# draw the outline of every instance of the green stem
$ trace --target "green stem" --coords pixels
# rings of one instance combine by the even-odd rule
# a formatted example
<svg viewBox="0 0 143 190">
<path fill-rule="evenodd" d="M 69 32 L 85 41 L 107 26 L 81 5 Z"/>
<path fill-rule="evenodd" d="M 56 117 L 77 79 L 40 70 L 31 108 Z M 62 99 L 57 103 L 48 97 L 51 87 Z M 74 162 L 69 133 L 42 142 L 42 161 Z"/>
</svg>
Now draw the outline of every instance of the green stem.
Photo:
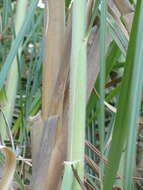
<svg viewBox="0 0 143 190">
<path fill-rule="evenodd" d="M 70 129 L 69 134 L 69 160 L 74 161 L 78 161 L 79 163 L 78 172 L 79 176 L 83 179 L 84 175 L 84 152 L 85 130 L 85 121 L 86 99 L 86 41 L 84 40 L 86 27 L 86 12 L 85 8 L 86 4 L 86 0 L 75 0 L 73 3 L 73 9 L 72 30 L 72 42 L 71 63 L 70 85 L 70 112 L 69 125 Z M 80 187 L 76 181 L 75 179 L 75 183 L 73 185 L 73 189 L 77 189 L 76 190 L 80 189 Z"/>
</svg>

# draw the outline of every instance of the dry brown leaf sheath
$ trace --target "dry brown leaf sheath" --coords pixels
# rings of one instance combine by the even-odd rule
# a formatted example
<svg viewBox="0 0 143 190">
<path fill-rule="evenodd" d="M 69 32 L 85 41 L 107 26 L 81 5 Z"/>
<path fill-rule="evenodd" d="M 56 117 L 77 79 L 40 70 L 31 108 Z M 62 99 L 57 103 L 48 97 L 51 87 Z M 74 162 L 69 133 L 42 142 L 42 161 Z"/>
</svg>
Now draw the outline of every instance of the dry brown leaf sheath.
<svg viewBox="0 0 143 190">
<path fill-rule="evenodd" d="M 51 109 L 50 105 L 52 97 L 53 97 L 53 93 L 57 79 L 58 73 L 61 66 L 63 56 L 64 46 L 64 33 L 65 29 L 64 24 L 64 1 L 62 0 L 45 0 L 46 8 L 45 21 L 46 19 L 45 28 L 45 36 L 44 34 L 45 45 L 44 60 L 43 69 L 42 96 L 42 113 L 43 119 L 47 119 L 47 118 L 50 114 L 50 109 Z"/>
<path fill-rule="evenodd" d="M 51 124 L 48 123 L 49 117 L 58 116 L 59 119 L 58 122 L 54 128 L 55 130 L 59 126 L 61 126 L 62 120 L 61 116 L 62 114 L 62 105 L 63 105 L 62 101 L 64 94 L 64 86 L 66 82 L 67 78 L 67 74 L 66 67 L 68 61 L 63 63 L 63 55 L 65 46 L 64 45 L 65 33 L 64 35 L 65 30 L 64 15 L 64 0 L 48 0 L 50 1 L 45 1 L 46 5 L 46 9 L 45 38 L 45 52 L 43 70 L 42 103 L 42 120 L 43 120 L 41 125 L 45 128 L 42 130 L 49 132 L 50 129 L 44 129 L 52 127 Z M 37 163 L 42 174 L 43 171 L 44 176 L 41 182 L 40 179 L 39 172 L 32 168 L 37 173 L 33 174 L 33 179 L 39 180 L 43 190 L 52 189 L 56 189 L 58 185 L 61 172 L 62 162 L 65 157 L 60 147 L 62 147 L 61 141 L 62 137 L 59 138 L 59 132 L 57 132 L 57 137 L 55 142 L 55 134 L 54 130 L 52 135 L 48 134 L 46 135 L 51 135 L 46 145 L 46 141 L 43 142 L 44 133 L 42 134 L 40 149 L 39 149 L 40 159 L 41 162 L 45 163 L 45 167 L 42 165 L 40 166 L 38 159 L 39 156 L 37 156 L 37 161 L 34 159 L 36 163 L 35 167 Z M 44 153 L 45 149 L 41 152 L 41 147 L 46 146 L 46 151 L 50 149 L 50 153 L 45 156 Z M 34 186 L 34 189 L 39 189 L 38 186 Z M 32 130 L 35 130 L 34 125 Z M 32 142 L 35 142 L 34 138 Z M 32 184 L 34 185 L 34 180 Z M 52 152 L 51 150 L 52 146 Z"/>
</svg>

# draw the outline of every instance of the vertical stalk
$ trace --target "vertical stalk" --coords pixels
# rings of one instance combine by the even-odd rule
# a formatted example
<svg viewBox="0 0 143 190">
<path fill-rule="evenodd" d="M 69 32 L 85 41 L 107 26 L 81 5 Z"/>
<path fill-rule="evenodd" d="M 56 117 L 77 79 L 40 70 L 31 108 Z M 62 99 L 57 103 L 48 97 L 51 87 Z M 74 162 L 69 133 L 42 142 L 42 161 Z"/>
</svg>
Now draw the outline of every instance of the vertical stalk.
<svg viewBox="0 0 143 190">
<path fill-rule="evenodd" d="M 73 5 L 73 9 L 72 30 L 72 45 L 71 60 L 70 87 L 70 106 L 69 127 L 70 128 L 69 135 L 69 159 L 72 161 L 76 161 L 79 163 L 78 166 L 78 173 L 83 180 L 84 172 L 84 153 L 85 131 L 85 121 L 86 99 L 86 41 L 84 40 L 86 27 L 86 0 L 74 0 Z M 73 189 L 80 189 L 80 188 L 77 182 L 75 182 L 74 185 Z"/>
<path fill-rule="evenodd" d="M 99 86 L 100 100 L 99 104 L 100 102 L 99 123 L 100 141 L 100 147 L 101 153 L 103 156 L 104 150 L 104 137 L 105 113 L 104 98 L 105 100 L 105 73 L 106 75 L 105 67 L 106 51 L 105 47 L 106 29 L 106 22 L 107 4 L 107 0 L 102 0 L 101 2 L 101 6 L 100 23 L 100 65 L 99 82 Z M 100 176 L 102 182 L 103 174 L 103 165 L 101 162 L 101 171 Z M 101 185 L 101 190 L 102 188 L 102 183 Z"/>
</svg>

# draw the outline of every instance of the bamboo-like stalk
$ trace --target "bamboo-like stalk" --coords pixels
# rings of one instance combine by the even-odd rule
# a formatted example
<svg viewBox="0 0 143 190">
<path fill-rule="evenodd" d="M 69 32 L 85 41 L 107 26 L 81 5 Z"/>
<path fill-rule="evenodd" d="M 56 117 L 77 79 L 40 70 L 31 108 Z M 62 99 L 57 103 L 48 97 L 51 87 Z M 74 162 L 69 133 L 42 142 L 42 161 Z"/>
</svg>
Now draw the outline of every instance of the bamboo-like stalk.
<svg viewBox="0 0 143 190">
<path fill-rule="evenodd" d="M 15 101 L 17 91 L 18 79 L 18 66 L 17 59 L 15 58 L 11 66 L 8 76 L 6 84 L 6 88 L 7 102 L 3 109 L 4 109 L 3 111 L 9 125 L 10 127 L 12 122 L 12 117 Z M 16 35 L 17 35 L 22 25 L 26 15 L 27 6 L 28 0 L 19 0 L 17 3 L 17 8 L 15 26 L 15 31 Z M 7 135 L 6 129 L 6 125 L 4 120 L 2 117 L 1 123 L 2 121 L 1 125 L 2 129 L 1 128 L 2 134 L 3 139 L 5 139 Z M 20 56 L 21 50 L 21 48 L 20 47 L 18 53 Z"/>
<path fill-rule="evenodd" d="M 79 163 L 78 166 L 78 173 L 83 180 L 84 172 L 84 152 L 85 130 L 85 120 L 86 98 L 86 41 L 84 40 L 86 25 L 86 1 L 84 0 L 77 0 L 73 2 L 73 6 L 72 33 L 72 42 L 71 63 L 70 84 L 70 96 L 69 129 L 69 160 L 72 161 L 76 161 Z M 75 180 L 73 184 L 73 189 L 80 189 L 80 188 L 79 184 Z"/>
</svg>

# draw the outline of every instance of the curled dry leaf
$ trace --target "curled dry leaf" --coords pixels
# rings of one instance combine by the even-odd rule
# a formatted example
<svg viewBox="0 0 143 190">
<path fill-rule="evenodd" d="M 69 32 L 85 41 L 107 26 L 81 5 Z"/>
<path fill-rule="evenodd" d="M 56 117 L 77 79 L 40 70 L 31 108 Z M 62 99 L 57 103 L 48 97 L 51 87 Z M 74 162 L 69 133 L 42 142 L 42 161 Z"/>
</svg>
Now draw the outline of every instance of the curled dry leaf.
<svg viewBox="0 0 143 190">
<path fill-rule="evenodd" d="M 13 179 L 14 174 L 16 167 L 16 156 L 14 152 L 9 148 L 4 146 L 0 146 L 0 150 L 2 150 L 4 152 L 5 156 L 5 163 L 2 179 L 0 181 L 0 189 L 3 190 L 9 190 L 10 187 Z"/>
<path fill-rule="evenodd" d="M 122 15 L 125 15 L 130 13 L 133 12 L 133 8 L 130 3 L 129 0 L 113 0 L 119 10 Z"/>
</svg>

